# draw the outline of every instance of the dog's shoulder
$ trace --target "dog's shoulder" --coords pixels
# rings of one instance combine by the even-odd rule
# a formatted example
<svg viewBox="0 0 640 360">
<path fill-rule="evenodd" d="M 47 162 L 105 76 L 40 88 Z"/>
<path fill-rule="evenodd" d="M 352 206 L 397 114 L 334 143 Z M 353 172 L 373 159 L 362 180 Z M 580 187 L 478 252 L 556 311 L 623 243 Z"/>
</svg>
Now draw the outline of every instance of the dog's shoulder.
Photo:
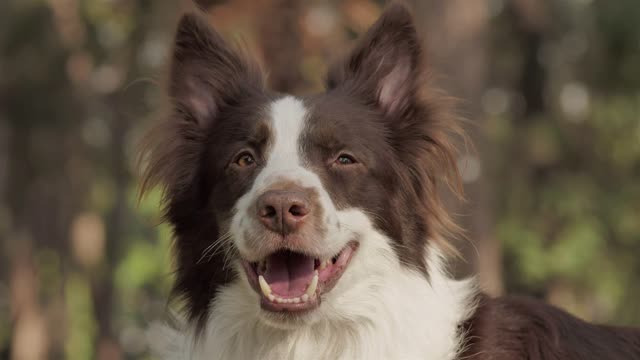
<svg viewBox="0 0 640 360">
<path fill-rule="evenodd" d="M 478 306 L 474 314 L 462 327 L 465 346 L 459 358 L 471 360 L 502 360 L 521 359 L 539 360 L 640 359 L 640 330 L 630 328 L 596 325 L 585 322 L 553 306 L 531 298 L 512 296 L 493 298 L 481 295 L 478 300 Z"/>
</svg>

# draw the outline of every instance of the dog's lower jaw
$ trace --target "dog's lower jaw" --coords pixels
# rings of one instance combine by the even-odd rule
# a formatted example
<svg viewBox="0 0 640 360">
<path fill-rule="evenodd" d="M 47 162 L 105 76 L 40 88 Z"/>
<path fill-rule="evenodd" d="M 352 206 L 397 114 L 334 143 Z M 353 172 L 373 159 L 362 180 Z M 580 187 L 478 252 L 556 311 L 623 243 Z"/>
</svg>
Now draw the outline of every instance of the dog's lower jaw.
<svg viewBox="0 0 640 360">
<path fill-rule="evenodd" d="M 429 281 L 425 280 L 424 274 L 409 270 L 387 256 L 387 261 L 379 265 L 380 272 L 362 277 L 363 273 L 371 270 L 363 259 L 359 259 L 317 310 L 290 323 L 276 321 L 259 309 L 257 296 L 241 277 L 224 289 L 215 300 L 206 329 L 196 343 L 189 330 L 174 339 L 171 344 L 174 354 L 160 354 L 167 359 L 401 359 L 455 359 L 461 348 L 458 326 L 473 313 L 474 307 L 475 284 L 471 281 L 453 281 L 446 276 L 438 249 L 432 248 L 427 250 Z M 384 261 L 385 256 L 376 256 L 375 261 Z"/>
</svg>

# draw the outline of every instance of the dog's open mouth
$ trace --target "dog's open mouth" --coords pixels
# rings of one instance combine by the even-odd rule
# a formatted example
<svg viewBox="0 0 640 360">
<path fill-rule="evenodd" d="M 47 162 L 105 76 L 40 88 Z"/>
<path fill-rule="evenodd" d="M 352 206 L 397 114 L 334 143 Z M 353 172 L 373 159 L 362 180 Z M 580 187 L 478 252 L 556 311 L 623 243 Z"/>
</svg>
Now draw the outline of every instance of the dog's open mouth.
<svg viewBox="0 0 640 360">
<path fill-rule="evenodd" d="M 347 267 L 358 246 L 358 242 L 351 242 L 345 248 L 332 258 L 322 259 L 300 253 L 287 250 L 278 251 L 257 262 L 242 261 L 250 283 L 253 288 L 261 297 L 261 307 L 266 310 L 276 312 L 292 312 L 309 310 L 317 307 L 320 303 L 321 295 L 327 292 L 333 288 Z"/>
</svg>

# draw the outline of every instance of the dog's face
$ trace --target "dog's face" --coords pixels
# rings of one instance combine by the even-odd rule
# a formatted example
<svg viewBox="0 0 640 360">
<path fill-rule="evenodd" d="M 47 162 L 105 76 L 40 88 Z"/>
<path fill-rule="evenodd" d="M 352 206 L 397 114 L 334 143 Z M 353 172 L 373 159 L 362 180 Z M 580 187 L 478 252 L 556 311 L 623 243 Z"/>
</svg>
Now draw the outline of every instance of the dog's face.
<svg viewBox="0 0 640 360">
<path fill-rule="evenodd" d="M 166 215 L 176 236 L 177 271 L 176 292 L 185 297 L 192 320 L 204 320 L 219 291 L 233 283 L 243 283 L 252 290 L 258 315 L 271 323 L 309 322 L 331 315 L 329 310 L 373 291 L 380 277 L 389 276 L 384 265 L 394 261 L 412 271 L 426 272 L 425 257 L 428 242 L 448 225 L 437 198 L 436 179 L 457 177 L 448 133 L 456 128 L 440 110 L 441 102 L 423 92 L 421 46 L 408 11 L 399 5 L 389 8 L 344 61 L 330 69 L 327 92 L 302 99 L 265 90 L 260 70 L 226 45 L 217 33 L 195 15 L 186 15 L 179 24 L 170 78 L 173 114 L 153 138 L 145 186 L 161 183 L 165 188 Z"/>
</svg>

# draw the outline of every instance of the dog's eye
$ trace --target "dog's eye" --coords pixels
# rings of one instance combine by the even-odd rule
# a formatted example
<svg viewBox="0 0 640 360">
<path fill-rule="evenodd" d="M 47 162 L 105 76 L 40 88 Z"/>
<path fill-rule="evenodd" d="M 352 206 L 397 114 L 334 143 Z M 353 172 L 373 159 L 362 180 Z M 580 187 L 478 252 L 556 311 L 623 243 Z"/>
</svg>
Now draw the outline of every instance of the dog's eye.
<svg viewBox="0 0 640 360">
<path fill-rule="evenodd" d="M 340 154 L 342 155 L 339 155 L 335 162 L 339 165 L 348 165 L 355 164 L 356 162 L 356 160 L 350 155 L 344 154 Z"/>
<path fill-rule="evenodd" d="M 252 166 L 255 164 L 255 160 L 252 154 L 251 154 L 247 152 L 243 152 L 236 158 L 235 163 L 238 166 L 243 168 L 246 167 Z"/>
</svg>

